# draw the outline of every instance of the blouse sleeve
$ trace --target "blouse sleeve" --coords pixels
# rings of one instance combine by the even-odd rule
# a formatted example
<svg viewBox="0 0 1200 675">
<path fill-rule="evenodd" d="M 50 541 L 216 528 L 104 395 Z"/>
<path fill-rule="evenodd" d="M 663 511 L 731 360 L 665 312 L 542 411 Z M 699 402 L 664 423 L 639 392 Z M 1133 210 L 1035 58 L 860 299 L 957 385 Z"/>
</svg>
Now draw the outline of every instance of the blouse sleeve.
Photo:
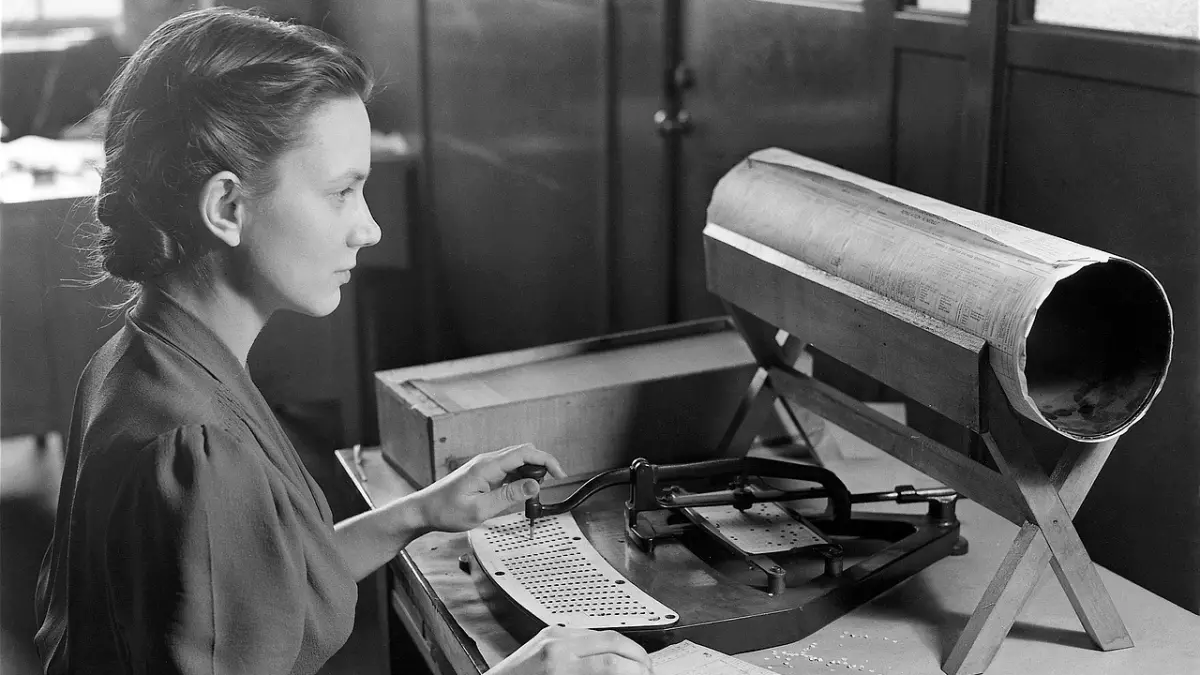
<svg viewBox="0 0 1200 675">
<path fill-rule="evenodd" d="M 313 585 L 305 550 L 306 534 L 291 498 L 263 463 L 249 459 L 230 432 L 207 426 L 188 426 L 159 437 L 136 458 L 135 467 L 120 487 L 106 540 L 114 619 L 134 672 L 193 674 L 258 673 L 290 673 L 305 657 L 305 632 L 314 623 L 314 606 L 329 601 Z"/>
</svg>

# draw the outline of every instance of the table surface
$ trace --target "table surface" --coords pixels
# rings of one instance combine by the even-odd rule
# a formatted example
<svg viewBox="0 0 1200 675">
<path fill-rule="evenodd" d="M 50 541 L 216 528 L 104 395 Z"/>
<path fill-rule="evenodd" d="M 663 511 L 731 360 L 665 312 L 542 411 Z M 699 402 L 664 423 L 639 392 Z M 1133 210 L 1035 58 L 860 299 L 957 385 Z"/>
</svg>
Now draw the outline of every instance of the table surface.
<svg viewBox="0 0 1200 675">
<path fill-rule="evenodd" d="M 1017 527 L 973 502 L 961 501 L 957 510 L 970 548 L 968 555 L 944 558 L 803 640 L 779 647 L 739 654 L 739 658 L 779 673 L 851 672 L 896 675 L 941 673 L 941 665 L 1016 535 Z M 1200 672 L 1200 617 L 1101 567 L 1099 572 L 1134 641 L 1135 648 L 1104 653 L 1094 648 L 1081 626 L 1055 576 L 1047 570 L 1035 595 L 1031 598 L 987 671 L 988 675 L 1073 674 L 1183 674 Z M 437 596 L 435 602 L 472 641 L 486 662 L 493 665 L 519 645 L 489 612 L 468 575 L 458 568 L 458 556 L 469 551 L 465 534 L 430 533 L 411 543 L 401 557 L 427 582 L 419 585 Z M 829 465 L 854 493 L 883 490 L 902 483 L 926 488 L 937 484 L 912 468 L 881 453 L 859 453 L 858 458 Z M 375 507 L 413 491 L 414 487 L 384 461 L 378 449 L 363 450 L 361 466 L 356 469 L 349 451 L 339 451 L 339 457 L 368 503 Z M 875 505 L 877 510 L 924 509 L 922 505 L 903 506 Z M 460 644 L 437 644 L 443 650 L 463 649 Z"/>
</svg>

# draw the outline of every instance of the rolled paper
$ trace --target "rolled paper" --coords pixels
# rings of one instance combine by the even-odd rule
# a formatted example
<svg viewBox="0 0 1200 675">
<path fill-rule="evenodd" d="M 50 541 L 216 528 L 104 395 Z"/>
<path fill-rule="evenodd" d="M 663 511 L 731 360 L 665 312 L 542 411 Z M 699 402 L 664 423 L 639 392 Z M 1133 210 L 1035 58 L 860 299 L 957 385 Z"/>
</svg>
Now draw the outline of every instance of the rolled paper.
<svg viewBox="0 0 1200 675">
<path fill-rule="evenodd" d="M 1173 330 L 1170 304 L 1160 284 L 1148 270 L 1130 260 L 890 185 L 787 151 L 774 148 L 752 153 L 719 181 L 709 206 L 706 237 L 753 242 L 987 341 L 990 363 L 1015 411 L 1071 439 L 1094 442 L 1118 435 L 1143 416 L 1162 386 L 1170 362 Z"/>
</svg>

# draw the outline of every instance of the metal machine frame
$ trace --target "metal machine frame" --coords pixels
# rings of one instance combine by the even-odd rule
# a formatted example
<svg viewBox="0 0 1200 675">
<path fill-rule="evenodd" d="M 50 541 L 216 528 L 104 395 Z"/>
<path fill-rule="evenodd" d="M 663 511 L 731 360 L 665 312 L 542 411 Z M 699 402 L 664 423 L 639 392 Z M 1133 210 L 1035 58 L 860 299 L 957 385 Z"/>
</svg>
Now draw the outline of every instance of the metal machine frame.
<svg viewBox="0 0 1200 675">
<path fill-rule="evenodd" d="M 525 514 L 534 517 L 571 513 L 590 543 L 620 575 L 678 613 L 678 622 L 660 627 L 621 630 L 651 650 L 686 639 L 729 653 L 772 647 L 800 640 L 944 556 L 965 553 L 954 508 L 959 494 L 947 489 L 917 490 L 905 485 L 887 492 L 852 495 L 834 473 L 821 467 L 755 457 L 746 457 L 659 466 L 642 459 L 591 478 L 564 500 L 551 503 L 529 500 Z M 802 519 L 824 535 L 825 541 L 774 554 L 749 554 L 712 535 L 701 519 L 681 513 L 700 507 L 728 504 L 743 509 L 757 503 L 783 503 L 810 499 L 828 499 L 825 513 Z M 506 596 L 485 568 L 475 559 L 469 569 L 487 602 L 517 638 L 530 637 L 544 626 L 532 613 Z M 929 504 L 926 514 L 866 513 L 851 516 L 851 504 L 883 501 Z M 783 490 L 760 484 L 756 478 L 798 480 L 821 487 Z M 847 562 L 841 542 L 873 542 L 873 549 L 855 554 L 853 563 Z M 680 579 L 706 579 L 702 593 Z M 729 567 L 745 570 L 744 580 L 721 571 Z M 627 486 L 627 498 L 623 501 L 608 488 Z M 805 557 L 815 562 L 802 572 L 794 562 Z M 709 566 L 714 558 L 725 564 L 721 570 Z"/>
</svg>

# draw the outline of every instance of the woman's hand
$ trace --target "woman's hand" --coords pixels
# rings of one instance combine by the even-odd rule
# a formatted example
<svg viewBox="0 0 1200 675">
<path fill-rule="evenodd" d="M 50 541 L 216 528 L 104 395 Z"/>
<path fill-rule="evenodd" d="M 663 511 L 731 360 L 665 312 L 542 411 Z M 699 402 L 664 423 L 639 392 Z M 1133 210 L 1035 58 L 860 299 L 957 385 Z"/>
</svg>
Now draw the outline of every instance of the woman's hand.
<svg viewBox="0 0 1200 675">
<path fill-rule="evenodd" d="M 537 494 L 541 488 L 534 479 L 522 479 L 506 483 L 511 473 L 526 463 L 546 466 L 551 475 L 560 478 L 567 476 L 555 458 L 528 443 L 478 455 L 449 475 L 415 494 L 423 520 L 430 530 L 456 532 L 472 529 L 484 521 Z"/>
<path fill-rule="evenodd" d="M 547 627 L 488 672 L 497 675 L 647 675 L 653 673 L 649 656 L 637 643 L 613 631 L 593 631 L 575 628 Z"/>
</svg>

